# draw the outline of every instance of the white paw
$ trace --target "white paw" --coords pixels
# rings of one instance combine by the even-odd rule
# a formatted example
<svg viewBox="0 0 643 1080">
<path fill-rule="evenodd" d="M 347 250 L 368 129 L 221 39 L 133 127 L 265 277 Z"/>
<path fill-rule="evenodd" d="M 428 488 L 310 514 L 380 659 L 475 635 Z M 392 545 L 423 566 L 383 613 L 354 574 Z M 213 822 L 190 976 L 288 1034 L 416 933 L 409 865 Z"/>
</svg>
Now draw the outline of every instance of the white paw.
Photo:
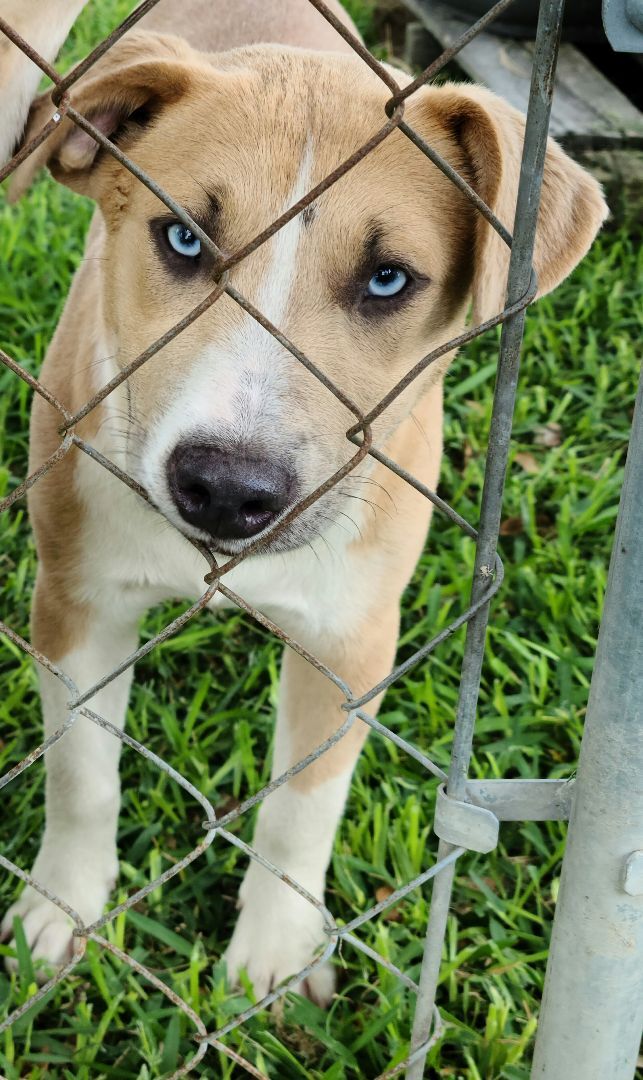
<svg viewBox="0 0 643 1080">
<path fill-rule="evenodd" d="M 241 910 L 232 938 L 225 955 L 229 979 L 237 984 L 240 971 L 245 969 L 253 986 L 255 997 L 259 1001 L 286 979 L 306 967 L 327 941 L 322 916 L 315 907 L 268 871 L 253 862 L 247 873 L 240 891 Z M 292 989 L 325 1007 L 332 999 L 335 983 L 334 973 L 330 963 L 323 963 Z"/>
<path fill-rule="evenodd" d="M 37 882 L 62 899 L 76 911 L 85 925 L 95 921 L 102 913 L 116 876 L 116 866 L 114 857 L 98 858 L 96 852 L 85 859 L 79 851 L 60 853 L 42 848 L 36 860 L 31 875 Z M 17 915 L 22 920 L 25 936 L 35 962 L 42 961 L 53 967 L 61 966 L 71 958 L 77 941 L 73 934 L 74 923 L 61 908 L 48 900 L 34 888 L 27 886 L 20 897 L 7 911 L 0 928 L 0 934 L 4 940 L 13 934 L 13 920 Z M 43 981 L 48 977 L 42 966 L 37 976 Z M 8 959 L 7 966 L 10 970 L 16 968 L 16 960 Z"/>
</svg>

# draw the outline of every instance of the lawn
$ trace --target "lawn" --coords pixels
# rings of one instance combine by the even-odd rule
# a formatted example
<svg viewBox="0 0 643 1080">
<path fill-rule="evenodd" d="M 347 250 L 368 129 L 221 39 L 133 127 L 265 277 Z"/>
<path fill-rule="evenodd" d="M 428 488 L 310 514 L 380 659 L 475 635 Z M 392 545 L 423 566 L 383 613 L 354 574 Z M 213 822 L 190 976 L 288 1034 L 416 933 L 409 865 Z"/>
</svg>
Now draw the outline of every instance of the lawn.
<svg viewBox="0 0 643 1080">
<path fill-rule="evenodd" d="M 636 346 L 643 324 L 643 251 L 640 241 L 612 225 L 569 281 L 529 311 L 501 538 L 507 580 L 492 610 L 471 772 L 476 777 L 568 777 L 577 760 L 637 380 Z M 488 856 L 467 855 L 460 860 L 438 994 L 446 1033 L 430 1053 L 427 1075 L 470 1080 L 527 1080 L 564 843 L 562 823 L 504 825 L 499 848 Z M 219 621 L 205 613 L 139 663 L 128 721 L 128 732 L 170 762 L 220 809 L 228 809 L 267 781 L 279 659 L 277 641 L 240 614 Z M 10 1080 L 51 1078 L 130 1080 L 165 1076 L 194 1052 L 191 1027 L 159 992 L 92 945 L 79 972 L 0 1039 L 0 1073 Z M 393 976 L 347 945 L 341 950 L 338 994 L 328 1012 L 291 995 L 282 1016 L 258 1015 L 226 1040 L 273 1080 L 373 1078 L 407 1054 L 413 997 Z M 229 938 L 244 859 L 236 849 L 216 840 L 202 858 L 108 928 L 108 937 L 156 972 L 199 1013 L 210 1030 L 248 1005 L 248 996 L 228 993 L 220 958 Z M 431 864 L 436 845 L 431 833 L 435 787 L 418 765 L 387 741 L 373 735 L 362 755 L 334 852 L 326 901 L 336 917 L 347 920 Z M 91 206 L 43 176 L 16 208 L 0 203 L 0 346 L 37 373 L 83 247 Z M 156 877 L 200 840 L 202 812 L 176 785 L 128 748 L 122 759 L 121 874 L 116 901 Z M 498 337 L 493 331 L 461 352 L 448 377 L 446 450 L 440 492 L 463 515 L 475 523 L 481 494 Z M 464 637 L 461 630 L 389 690 L 380 715 L 387 725 L 447 767 Z M 400 660 L 467 606 L 473 543 L 445 519 L 436 516 L 425 554 L 404 600 Z M 0 773 L 19 761 L 41 738 L 35 675 L 31 664 L 4 638 L 0 671 Z M 0 516 L 1 618 L 25 636 L 36 556 L 21 502 Z M 41 761 L 3 791 L 2 854 L 29 869 L 43 825 L 43 769 Z M 426 887 L 360 931 L 362 939 L 413 977 L 418 975 L 429 893 Z M 30 392 L 5 369 L 0 374 L 0 497 L 25 476 Z M 66 52 L 67 61 L 86 52 L 132 5 L 118 0 L 87 9 Z M 17 975 L 0 974 L 0 1014 L 12 1010 L 35 990 L 30 957 L 22 953 Z M 245 1075 L 228 1058 L 212 1050 L 193 1075 L 227 1078 Z M 156 634 L 180 608 L 151 611 L 142 634 Z M 2 909 L 15 897 L 16 880 L 3 873 L 0 886 Z M 247 841 L 252 835 L 252 813 L 233 827 Z M 353 0 L 367 31 L 367 4 Z"/>
</svg>

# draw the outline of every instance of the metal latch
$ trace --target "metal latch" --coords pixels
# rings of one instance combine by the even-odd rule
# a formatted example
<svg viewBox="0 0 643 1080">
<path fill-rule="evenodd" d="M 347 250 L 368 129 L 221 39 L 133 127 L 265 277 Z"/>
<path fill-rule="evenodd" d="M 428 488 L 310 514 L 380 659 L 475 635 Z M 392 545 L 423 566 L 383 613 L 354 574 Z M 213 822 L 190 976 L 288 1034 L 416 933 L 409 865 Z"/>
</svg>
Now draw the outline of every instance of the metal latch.
<svg viewBox="0 0 643 1080">
<path fill-rule="evenodd" d="M 499 833 L 499 820 L 492 811 L 468 802 L 462 802 L 447 795 L 444 785 L 440 785 L 437 794 L 434 823 L 434 831 L 439 838 L 452 845 L 483 853 L 493 850 L 497 845 Z"/>
</svg>

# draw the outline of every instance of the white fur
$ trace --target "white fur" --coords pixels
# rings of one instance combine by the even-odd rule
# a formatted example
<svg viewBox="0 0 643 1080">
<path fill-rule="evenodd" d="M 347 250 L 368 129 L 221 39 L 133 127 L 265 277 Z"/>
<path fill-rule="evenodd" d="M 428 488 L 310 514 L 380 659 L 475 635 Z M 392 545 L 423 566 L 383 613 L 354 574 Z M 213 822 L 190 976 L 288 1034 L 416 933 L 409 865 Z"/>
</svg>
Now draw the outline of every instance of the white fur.
<svg viewBox="0 0 643 1080">
<path fill-rule="evenodd" d="M 15 146 L 23 131 L 31 102 L 35 96 L 43 73 L 17 46 L 2 41 L 3 50 L 0 54 L 0 102 L 0 167 L 10 158 Z M 0 15 L 46 60 L 50 62 L 54 60 L 75 19 L 87 0 L 48 0 L 47 4 L 39 0 L 0 0 Z"/>
<path fill-rule="evenodd" d="M 33 878 L 76 910 L 86 925 L 100 916 L 117 875 L 116 833 L 120 795 L 118 772 L 120 741 L 85 717 L 78 715 L 73 726 L 47 753 L 46 826 L 42 844 L 32 871 Z M 81 690 L 89 688 L 135 648 L 137 629 L 135 611 L 122 596 L 119 604 L 106 605 L 85 643 L 61 660 L 59 666 L 72 677 Z M 2 932 L 10 932 L 14 915 L 20 915 L 35 959 L 45 959 L 55 964 L 65 961 L 71 949 L 71 925 L 67 914 L 29 886 L 4 917 Z M 88 704 L 96 712 L 119 727 L 123 727 L 132 674 L 129 670 L 96 694 Z M 70 691 L 56 678 L 45 671 L 41 677 L 41 694 L 46 736 L 56 730 L 65 718 Z"/>
<path fill-rule="evenodd" d="M 87 585 L 83 599 L 100 606 L 122 593 L 143 612 L 152 605 L 179 595 L 193 601 L 207 590 L 203 578 L 209 568 L 199 552 L 126 486 L 91 459 L 82 456 L 76 471 L 77 483 L 87 508 L 82 556 L 86 563 L 79 576 Z M 347 624 L 362 621 L 372 603 L 372 567 L 355 557 L 347 546 L 355 535 L 340 524 L 328 530 L 324 541 L 313 540 L 311 547 L 301 547 L 284 554 L 259 555 L 244 561 L 224 577 L 225 584 L 303 643 L 345 634 Z M 92 441 L 96 448 L 123 466 L 110 439 L 108 424 Z M 221 597 L 215 596 L 210 606 L 215 609 L 230 605 Z M 111 521 L 118 520 L 118 529 L 111 528 Z M 99 576 L 93 570 L 98 564 L 102 568 Z"/>
<path fill-rule="evenodd" d="M 253 983 L 256 995 L 261 998 L 277 983 L 304 968 L 315 951 L 327 942 L 321 914 L 315 906 L 257 862 L 251 860 L 240 891 L 241 911 L 226 956 L 229 974 L 235 979 L 242 968 L 246 969 Z M 289 783 L 276 790 L 261 804 L 253 843 L 258 852 L 285 872 L 317 899 L 323 900 L 325 874 L 331 853 L 334 834 L 343 809 L 351 774 L 347 772 L 323 783 L 308 791 L 297 790 Z M 324 1000 L 333 989 L 332 973 L 323 966 L 307 978 L 311 996 Z M 279 773 L 286 762 L 277 755 L 273 775 Z M 285 720 L 279 717 L 277 740 Z"/>
</svg>

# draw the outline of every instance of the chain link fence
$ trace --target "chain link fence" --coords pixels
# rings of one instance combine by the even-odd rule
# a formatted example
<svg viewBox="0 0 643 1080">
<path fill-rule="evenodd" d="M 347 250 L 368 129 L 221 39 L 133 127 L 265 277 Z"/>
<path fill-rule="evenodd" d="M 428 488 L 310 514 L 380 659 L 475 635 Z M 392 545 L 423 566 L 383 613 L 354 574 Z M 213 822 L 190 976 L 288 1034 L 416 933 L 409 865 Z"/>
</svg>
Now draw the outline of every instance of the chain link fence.
<svg viewBox="0 0 643 1080">
<path fill-rule="evenodd" d="M 405 121 L 405 104 L 412 94 L 437 76 L 465 45 L 512 2 L 501 0 L 415 80 L 403 88 L 320 0 L 308 0 L 391 92 L 379 132 L 242 249 L 225 254 L 178 203 L 73 106 L 70 93 L 79 78 L 159 1 L 145 0 L 118 28 L 63 78 L 10 26 L 0 18 L 0 30 L 52 80 L 55 113 L 0 173 L 3 180 L 56 130 L 64 117 L 72 121 L 144 184 L 199 240 L 215 261 L 215 285 L 209 295 L 90 398 L 73 416 L 49 389 L 3 351 L 0 361 L 59 414 L 60 443 L 55 452 L 0 503 L 0 511 L 6 511 L 74 448 L 91 458 L 149 503 L 148 492 L 77 433 L 77 425 L 122 383 L 226 294 L 266 331 L 355 416 L 346 436 L 356 446 L 351 459 L 242 552 L 220 564 L 206 545 L 190 540 L 207 562 L 204 591 L 198 601 L 83 694 L 65 672 L 3 622 L 0 628 L 6 638 L 62 683 L 69 695 L 69 713 L 62 726 L 0 779 L 0 788 L 15 781 L 83 716 L 141 755 L 148 768 L 161 770 L 199 804 L 203 812 L 203 839 L 186 856 L 88 926 L 61 896 L 53 895 L 10 860 L 0 855 L 0 866 L 57 905 L 73 922 L 79 951 L 0 1025 L 0 1032 L 10 1027 L 78 968 L 88 940 L 113 954 L 136 975 L 162 993 L 193 1024 L 196 1050 L 172 1076 L 181 1077 L 193 1071 L 213 1047 L 228 1056 L 248 1075 L 264 1078 L 264 1074 L 225 1043 L 226 1035 L 295 987 L 345 943 L 365 953 L 418 996 L 410 1051 L 404 1061 L 380 1075 L 379 1080 L 405 1073 L 409 1080 L 423 1076 L 426 1054 L 444 1030 L 435 997 L 454 870 L 468 850 L 486 852 L 496 845 L 500 820 L 568 818 L 575 784 L 562 781 L 468 781 L 468 774 L 490 601 L 502 585 L 503 567 L 496 550 L 525 310 L 537 292 L 532 258 L 563 0 L 543 0 L 535 49 L 531 95 L 513 237 L 462 177 Z M 496 315 L 427 354 L 366 414 L 229 281 L 229 271 L 261 246 L 395 131 L 401 131 L 470 201 L 512 251 L 506 304 Z M 352 471 L 368 455 L 403 479 L 478 543 L 470 605 L 366 694 L 356 698 L 341 677 L 225 584 L 228 572 L 255 553 Z M 209 800 L 173 766 L 91 709 L 91 699 L 102 689 L 202 612 L 219 593 L 311 664 L 341 691 L 346 720 L 310 754 L 220 818 Z M 435 826 L 440 841 L 437 857 L 422 873 L 346 924 L 339 924 L 323 903 L 230 830 L 234 822 L 343 739 L 358 719 L 412 758 L 425 770 L 427 783 L 439 785 Z M 328 944 L 312 962 L 256 1003 L 214 1030 L 158 976 L 104 936 L 106 926 L 199 859 L 214 840 L 234 846 L 283 881 L 320 912 Z M 434 492 L 373 446 L 371 425 L 412 382 L 445 355 L 499 324 L 503 326 L 480 526 L 476 528 Z M 449 635 L 466 624 L 467 635 L 450 769 L 446 773 L 419 747 L 412 745 L 369 713 L 369 703 L 414 666 L 425 660 Z M 419 984 L 360 939 L 359 928 L 431 880 L 434 884 L 424 959 Z M 536 1073 L 553 1079 L 562 1075 L 551 1066 Z"/>
</svg>

